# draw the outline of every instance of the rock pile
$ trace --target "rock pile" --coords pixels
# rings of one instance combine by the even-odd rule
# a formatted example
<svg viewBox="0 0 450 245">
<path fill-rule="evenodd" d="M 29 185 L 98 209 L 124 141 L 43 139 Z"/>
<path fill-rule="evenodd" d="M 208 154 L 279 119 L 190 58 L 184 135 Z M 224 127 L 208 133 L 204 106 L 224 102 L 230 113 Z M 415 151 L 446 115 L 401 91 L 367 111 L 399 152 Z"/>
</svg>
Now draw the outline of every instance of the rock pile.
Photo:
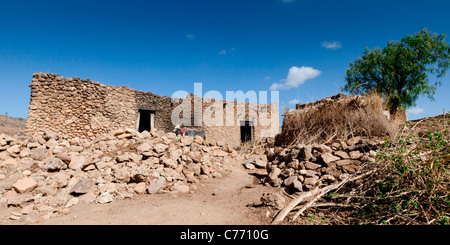
<svg viewBox="0 0 450 245">
<path fill-rule="evenodd" d="M 45 133 L 41 136 L 32 137 L 0 135 L 0 205 L 6 205 L 20 211 L 11 213 L 10 219 L 24 219 L 28 222 L 34 222 L 70 212 L 69 208 L 79 203 L 108 203 L 116 199 L 130 198 L 138 194 L 175 193 L 185 193 L 197 190 L 196 184 L 203 179 L 218 177 L 234 163 L 241 163 L 243 159 L 236 151 L 225 145 L 218 146 L 213 142 L 204 141 L 201 137 L 178 136 L 160 131 L 155 131 L 139 133 L 132 130 L 117 130 L 109 134 L 98 137 L 93 140 L 76 138 L 62 139 L 53 133 Z"/>
<path fill-rule="evenodd" d="M 354 137 L 346 141 L 340 141 L 327 144 L 319 144 L 305 145 L 301 144 L 283 148 L 279 147 L 275 148 L 269 148 L 267 154 L 269 162 L 266 167 L 268 174 L 264 182 L 276 187 L 285 187 L 293 191 L 305 191 L 313 189 L 318 183 L 332 183 L 343 179 L 349 175 L 355 173 L 364 162 L 374 162 L 377 152 L 378 146 L 384 142 L 380 140 L 370 140 L 359 137 Z"/>
</svg>

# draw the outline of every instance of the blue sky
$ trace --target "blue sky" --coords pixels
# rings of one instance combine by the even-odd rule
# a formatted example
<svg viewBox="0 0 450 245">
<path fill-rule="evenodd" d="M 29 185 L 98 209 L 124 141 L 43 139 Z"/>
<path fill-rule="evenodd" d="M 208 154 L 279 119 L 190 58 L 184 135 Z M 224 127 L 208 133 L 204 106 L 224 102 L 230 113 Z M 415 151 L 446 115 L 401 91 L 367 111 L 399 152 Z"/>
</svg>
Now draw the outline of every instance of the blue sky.
<svg viewBox="0 0 450 245">
<path fill-rule="evenodd" d="M 337 94 L 345 83 L 345 71 L 349 63 L 355 61 L 366 48 L 384 47 L 388 41 L 397 40 L 426 28 L 433 32 L 450 34 L 450 1 L 402 1 L 398 0 L 382 1 L 344 1 L 258 0 L 220 0 L 108 1 L 18 1 L 2 1 L 0 8 L 0 114 L 7 113 L 12 116 L 26 118 L 28 111 L 30 85 L 33 72 L 57 73 L 65 77 L 79 77 L 117 86 L 124 85 L 136 89 L 169 96 L 178 89 L 193 92 L 194 83 L 203 82 L 203 91 L 216 90 L 220 92 L 241 90 L 268 91 L 273 84 L 278 84 L 284 88 L 280 92 L 280 109 L 294 107 L 293 100 L 306 103 Z M 410 111 L 410 119 L 436 115 L 450 109 L 450 77 L 446 76 L 437 91 L 434 102 L 422 97 L 417 103 L 417 107 Z M 312 68 L 307 76 L 302 78 L 303 68 Z M 293 81 L 293 86 L 285 86 L 288 81 Z"/>
</svg>

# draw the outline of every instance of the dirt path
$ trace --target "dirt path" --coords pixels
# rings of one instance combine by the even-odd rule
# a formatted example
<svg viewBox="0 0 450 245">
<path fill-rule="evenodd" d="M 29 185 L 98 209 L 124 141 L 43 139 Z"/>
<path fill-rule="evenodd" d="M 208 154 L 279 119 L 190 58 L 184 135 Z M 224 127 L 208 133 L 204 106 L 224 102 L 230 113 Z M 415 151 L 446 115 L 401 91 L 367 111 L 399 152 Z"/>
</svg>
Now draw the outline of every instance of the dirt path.
<svg viewBox="0 0 450 245">
<path fill-rule="evenodd" d="M 266 219 L 262 208 L 245 207 L 250 203 L 258 202 L 263 191 L 269 191 L 268 187 L 257 185 L 253 188 L 245 188 L 248 184 L 253 184 L 256 178 L 249 174 L 240 166 L 234 166 L 224 177 L 217 179 L 209 179 L 198 184 L 198 190 L 191 194 L 185 194 L 176 196 L 169 194 L 147 195 L 138 195 L 128 200 L 117 200 L 107 204 L 92 204 L 88 205 L 80 204 L 72 207 L 69 214 L 40 222 L 43 225 L 89 225 L 93 224 L 106 225 L 218 225 L 260 225 L 269 223 Z"/>
</svg>

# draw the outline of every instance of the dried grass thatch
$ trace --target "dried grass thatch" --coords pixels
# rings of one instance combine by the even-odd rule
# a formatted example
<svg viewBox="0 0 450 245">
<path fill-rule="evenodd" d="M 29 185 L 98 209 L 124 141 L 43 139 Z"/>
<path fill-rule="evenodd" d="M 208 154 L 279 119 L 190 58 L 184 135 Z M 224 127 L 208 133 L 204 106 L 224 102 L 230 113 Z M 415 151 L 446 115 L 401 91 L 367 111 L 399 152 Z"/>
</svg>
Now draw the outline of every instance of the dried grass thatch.
<svg viewBox="0 0 450 245">
<path fill-rule="evenodd" d="M 341 94 L 309 104 L 298 106 L 296 110 L 286 112 L 282 128 L 282 132 L 276 136 L 276 145 L 285 146 L 300 143 L 306 144 L 315 143 L 324 143 L 331 140 L 346 140 L 351 137 L 357 136 L 378 137 L 393 136 L 397 128 L 396 124 L 383 113 L 384 105 L 381 97 L 375 94 L 364 96 L 348 96 Z"/>
</svg>

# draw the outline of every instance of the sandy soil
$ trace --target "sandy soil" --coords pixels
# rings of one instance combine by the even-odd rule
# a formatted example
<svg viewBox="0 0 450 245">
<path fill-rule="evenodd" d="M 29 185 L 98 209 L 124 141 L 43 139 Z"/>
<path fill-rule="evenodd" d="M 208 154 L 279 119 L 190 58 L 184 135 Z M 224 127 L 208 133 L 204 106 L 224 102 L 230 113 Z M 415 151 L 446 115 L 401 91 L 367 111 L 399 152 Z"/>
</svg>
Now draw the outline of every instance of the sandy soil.
<svg viewBox="0 0 450 245">
<path fill-rule="evenodd" d="M 111 203 L 105 204 L 79 204 L 71 208 L 71 212 L 66 215 L 53 218 L 37 223 L 41 225 L 165 225 L 264 225 L 270 223 L 270 219 L 266 217 L 266 208 L 247 207 L 247 204 L 258 203 L 263 192 L 274 191 L 272 187 L 266 187 L 258 183 L 258 179 L 239 166 L 235 166 L 221 178 L 202 181 L 197 185 L 199 189 L 192 193 L 184 194 L 175 196 L 171 194 L 143 195 L 135 195 L 132 199 L 124 200 L 115 200 Z M 0 211 L 0 218 L 3 224 L 26 224 L 21 221 L 4 220 L 12 212 L 1 206 Z M 252 188 L 245 188 L 249 185 L 255 186 Z"/>
</svg>

